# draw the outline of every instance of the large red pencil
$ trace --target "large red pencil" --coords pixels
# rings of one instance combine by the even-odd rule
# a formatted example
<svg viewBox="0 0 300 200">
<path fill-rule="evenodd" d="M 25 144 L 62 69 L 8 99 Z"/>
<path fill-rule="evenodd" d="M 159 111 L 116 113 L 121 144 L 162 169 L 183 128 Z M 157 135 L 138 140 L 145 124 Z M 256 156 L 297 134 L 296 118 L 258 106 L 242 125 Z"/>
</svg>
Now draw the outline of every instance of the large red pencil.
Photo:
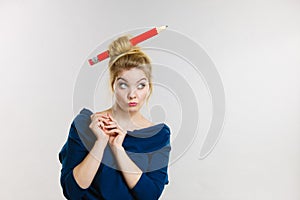
<svg viewBox="0 0 300 200">
<path fill-rule="evenodd" d="M 139 43 L 152 37 L 156 35 L 163 30 L 164 30 L 169 26 L 162 26 L 160 27 L 156 27 L 137 36 L 131 39 L 130 40 L 131 44 L 134 46 Z M 91 66 L 109 57 L 109 51 L 107 50 L 103 52 L 97 55 L 97 56 L 90 59 L 88 61 Z"/>
</svg>

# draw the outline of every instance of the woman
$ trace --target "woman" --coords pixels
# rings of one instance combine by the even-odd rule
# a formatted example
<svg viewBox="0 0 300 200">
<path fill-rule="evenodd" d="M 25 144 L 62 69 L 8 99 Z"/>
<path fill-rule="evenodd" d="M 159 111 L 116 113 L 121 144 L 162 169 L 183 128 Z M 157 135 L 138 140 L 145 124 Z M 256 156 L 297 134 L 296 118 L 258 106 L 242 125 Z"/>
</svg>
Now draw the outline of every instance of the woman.
<svg viewBox="0 0 300 200">
<path fill-rule="evenodd" d="M 160 197 L 165 185 L 169 183 L 168 176 L 168 168 L 169 154 L 171 149 L 170 144 L 170 128 L 164 123 L 154 124 L 143 117 L 140 111 L 145 101 L 148 100 L 152 92 L 152 83 L 151 76 L 152 70 L 149 57 L 137 46 L 132 46 L 129 40 L 128 36 L 122 36 L 111 43 L 109 47 L 110 61 L 109 60 L 110 80 L 110 87 L 116 100 L 111 108 L 100 112 L 92 113 L 89 109 L 83 108 L 72 122 L 67 140 L 59 154 L 59 159 L 62 164 L 61 175 L 60 180 L 64 196 L 68 199 L 89 199 L 128 200 L 132 199 L 153 200 Z"/>
</svg>

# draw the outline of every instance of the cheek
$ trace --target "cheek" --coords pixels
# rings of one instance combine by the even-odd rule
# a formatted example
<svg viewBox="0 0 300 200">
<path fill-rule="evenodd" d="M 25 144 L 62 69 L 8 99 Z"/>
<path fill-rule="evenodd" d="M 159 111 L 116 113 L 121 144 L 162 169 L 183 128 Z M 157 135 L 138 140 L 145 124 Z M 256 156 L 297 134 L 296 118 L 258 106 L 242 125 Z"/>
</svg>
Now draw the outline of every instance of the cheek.
<svg viewBox="0 0 300 200">
<path fill-rule="evenodd" d="M 126 100 L 126 93 L 127 95 L 126 90 L 116 90 L 115 92 L 115 96 L 118 101 L 124 101 L 125 98 Z"/>
<path fill-rule="evenodd" d="M 148 89 L 144 89 L 144 90 L 139 91 L 139 98 L 143 100 L 147 97 L 148 91 Z"/>
</svg>

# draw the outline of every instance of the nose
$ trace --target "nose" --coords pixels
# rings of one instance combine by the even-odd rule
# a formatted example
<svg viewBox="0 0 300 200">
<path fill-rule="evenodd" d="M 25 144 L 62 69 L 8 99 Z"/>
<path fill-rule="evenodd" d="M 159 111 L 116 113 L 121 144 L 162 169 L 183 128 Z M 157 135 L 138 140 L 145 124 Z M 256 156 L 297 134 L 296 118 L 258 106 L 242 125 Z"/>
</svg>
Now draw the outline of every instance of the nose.
<svg viewBox="0 0 300 200">
<path fill-rule="evenodd" d="M 135 89 L 131 89 L 131 91 L 129 93 L 129 99 L 135 99 L 136 97 L 136 89 L 134 88 Z"/>
</svg>

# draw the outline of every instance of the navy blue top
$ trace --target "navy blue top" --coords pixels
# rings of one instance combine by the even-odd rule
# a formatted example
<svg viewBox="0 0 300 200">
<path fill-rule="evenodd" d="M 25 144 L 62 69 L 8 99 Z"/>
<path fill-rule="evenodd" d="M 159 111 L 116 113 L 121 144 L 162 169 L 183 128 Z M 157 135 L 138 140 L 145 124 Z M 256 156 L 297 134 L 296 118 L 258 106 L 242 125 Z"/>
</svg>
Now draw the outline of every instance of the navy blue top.
<svg viewBox="0 0 300 200">
<path fill-rule="evenodd" d="M 101 163 L 91 184 L 88 188 L 84 189 L 79 186 L 73 176 L 73 170 L 87 155 L 92 148 L 96 139 L 95 134 L 88 128 L 91 122 L 90 115 L 93 113 L 89 109 L 83 108 L 73 121 L 71 125 L 68 137 L 66 142 L 59 153 L 59 160 L 62 165 L 60 180 L 64 195 L 67 199 L 74 200 L 134 200 L 155 200 L 159 198 L 164 188 L 165 184 L 169 184 L 168 175 L 168 170 L 169 154 L 171 149 L 170 142 L 170 128 L 164 123 L 157 124 L 149 127 L 131 131 L 127 131 L 126 137 L 123 142 L 123 146 L 126 152 L 133 162 L 143 171 L 142 175 L 135 186 L 131 190 L 127 185 L 121 171 L 118 170 L 117 164 L 109 145 L 106 145 Z"/>
</svg>

